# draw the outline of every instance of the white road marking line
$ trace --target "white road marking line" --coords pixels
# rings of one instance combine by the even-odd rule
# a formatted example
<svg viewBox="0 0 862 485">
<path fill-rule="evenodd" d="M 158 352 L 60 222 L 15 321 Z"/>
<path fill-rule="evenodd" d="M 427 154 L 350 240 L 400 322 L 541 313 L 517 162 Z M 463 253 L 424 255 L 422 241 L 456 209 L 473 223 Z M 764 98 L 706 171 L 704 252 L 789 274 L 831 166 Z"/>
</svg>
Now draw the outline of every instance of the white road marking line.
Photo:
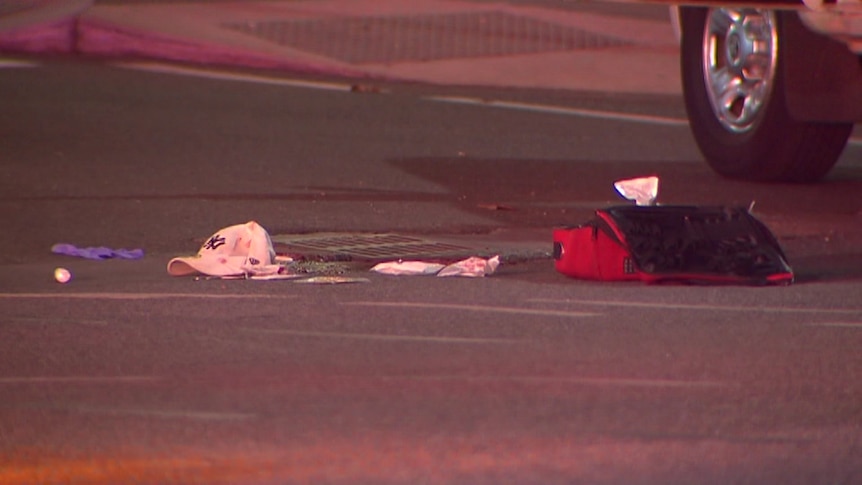
<svg viewBox="0 0 862 485">
<path fill-rule="evenodd" d="M 0 298 L 15 299 L 95 299 L 118 300 L 137 300 L 160 299 L 182 298 L 201 299 L 279 299 L 294 298 L 295 295 L 238 294 L 215 294 L 209 293 L 205 294 L 187 293 L 83 293 L 0 293 Z"/>
<path fill-rule="evenodd" d="M 479 98 L 452 96 L 430 96 L 423 99 L 448 103 L 509 109 L 540 113 L 553 114 L 599 119 L 653 124 L 673 126 L 688 126 L 688 120 L 684 119 L 650 115 L 634 114 L 610 111 L 585 109 L 517 102 L 494 100 L 484 100 Z"/>
<path fill-rule="evenodd" d="M 9 317 L 6 323 L 35 324 L 49 324 L 53 325 L 58 324 L 76 324 L 92 326 L 105 326 L 109 325 L 109 321 L 99 320 L 84 320 L 64 318 L 55 317 L 51 318 L 43 317 Z"/>
<path fill-rule="evenodd" d="M 845 328 L 857 328 L 862 329 L 862 322 L 822 322 L 820 323 L 810 323 L 806 326 L 824 327 Z"/>
<path fill-rule="evenodd" d="M 134 383 L 137 382 L 152 382 L 161 380 L 161 377 L 151 376 L 43 376 L 25 377 L 0 377 L 0 384 L 40 384 L 71 383 L 92 384 L 126 382 Z"/>
<path fill-rule="evenodd" d="M 72 406 L 59 408 L 64 410 L 87 413 L 115 415 L 126 415 L 147 417 L 168 418 L 179 418 L 199 420 L 218 421 L 231 421 L 251 419 L 257 415 L 245 413 L 194 411 L 160 410 L 155 409 L 115 408 L 108 408 L 85 406 Z"/>
<path fill-rule="evenodd" d="M 747 306 L 725 305 L 693 304 L 684 304 L 652 302 L 636 302 L 601 300 L 588 300 L 568 299 L 564 300 L 537 298 L 527 300 L 532 302 L 558 304 L 581 304 L 588 305 L 663 309 L 686 310 L 705 310 L 751 312 L 809 313 L 840 314 L 857 314 L 862 313 L 862 309 L 835 309 L 791 307 Z"/>
<path fill-rule="evenodd" d="M 270 352 L 278 354 L 292 356 L 296 354 L 292 349 L 286 349 L 281 343 L 269 338 L 266 342 L 251 342 L 233 337 L 229 338 L 225 338 L 201 335 L 197 335 L 196 338 L 204 341 L 227 345 L 232 349 L 239 349 L 244 352 L 252 352 L 256 355 L 260 355 L 261 352 Z"/>
<path fill-rule="evenodd" d="M 27 61 L 22 61 L 10 59 L 0 59 L 0 68 L 32 68 L 40 66 L 38 63 Z"/>
<path fill-rule="evenodd" d="M 848 140 L 848 144 L 853 145 L 862 146 L 862 139 L 858 138 L 851 138 Z"/>
<path fill-rule="evenodd" d="M 323 332 L 280 329 L 244 328 L 242 330 L 264 333 L 327 338 L 342 339 L 376 340 L 389 341 L 408 341 L 442 343 L 475 343 L 479 344 L 490 343 L 517 343 L 521 340 L 496 338 L 476 338 L 454 337 L 420 336 L 381 334 L 368 334 L 333 332 Z"/>
<path fill-rule="evenodd" d="M 223 71 L 219 71 L 152 62 L 117 62 L 112 65 L 122 68 L 157 73 L 180 75 L 216 80 L 242 82 L 271 85 L 343 92 L 350 92 L 352 88 L 351 84 L 346 84 L 317 81 L 309 81 L 289 79 Z"/>
<path fill-rule="evenodd" d="M 495 382 L 511 382 L 529 384 L 550 384 L 555 383 L 579 385 L 616 386 L 633 387 L 662 387 L 685 388 L 710 388 L 735 386 L 736 384 L 718 381 L 695 381 L 660 379 L 655 379 L 583 377 L 514 376 L 453 376 L 385 376 L 381 378 L 395 380 L 399 379 L 420 380 Z"/>
<path fill-rule="evenodd" d="M 540 316 L 571 317 L 575 318 L 600 316 L 601 314 L 592 312 L 566 311 L 512 307 L 478 305 L 433 303 L 407 302 L 353 301 L 351 302 L 341 302 L 341 304 L 346 305 L 377 307 L 386 307 L 410 309 L 414 308 L 423 309 L 467 311 L 475 312 L 498 313 Z"/>
<path fill-rule="evenodd" d="M 488 100 L 480 98 L 440 95 L 442 96 L 428 96 L 421 98 L 426 100 L 458 104 L 499 108 L 532 112 L 589 118 L 672 126 L 688 126 L 688 119 L 653 115 L 628 113 L 612 111 L 587 109 L 500 100 Z M 350 84 L 300 80 L 198 68 L 153 62 L 140 62 L 118 62 L 111 64 L 120 68 L 149 72 L 197 77 L 216 80 L 242 82 L 291 87 L 343 92 L 351 92 L 355 87 Z"/>
</svg>

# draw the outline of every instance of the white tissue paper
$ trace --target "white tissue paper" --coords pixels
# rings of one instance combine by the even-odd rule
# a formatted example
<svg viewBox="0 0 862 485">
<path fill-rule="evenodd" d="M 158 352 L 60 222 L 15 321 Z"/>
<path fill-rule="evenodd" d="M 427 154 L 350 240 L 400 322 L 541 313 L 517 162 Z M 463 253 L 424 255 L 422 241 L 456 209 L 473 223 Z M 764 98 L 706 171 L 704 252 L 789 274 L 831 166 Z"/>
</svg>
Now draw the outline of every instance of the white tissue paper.
<svg viewBox="0 0 862 485">
<path fill-rule="evenodd" d="M 651 206 L 656 205 L 659 181 L 658 177 L 654 176 L 636 178 L 621 180 L 614 183 L 614 187 L 620 195 L 629 200 L 633 200 L 639 206 Z"/>
</svg>

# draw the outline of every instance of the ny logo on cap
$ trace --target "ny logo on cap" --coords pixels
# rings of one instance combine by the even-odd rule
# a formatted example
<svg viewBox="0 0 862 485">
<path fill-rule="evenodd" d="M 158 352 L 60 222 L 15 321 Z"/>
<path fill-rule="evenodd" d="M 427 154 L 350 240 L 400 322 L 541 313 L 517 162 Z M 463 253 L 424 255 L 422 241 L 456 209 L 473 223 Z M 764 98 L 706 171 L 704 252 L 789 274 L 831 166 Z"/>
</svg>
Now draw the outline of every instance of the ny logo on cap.
<svg viewBox="0 0 862 485">
<path fill-rule="evenodd" d="M 218 234 L 216 234 L 209 239 L 205 244 L 203 248 L 209 250 L 214 250 L 222 245 L 226 244 L 226 239 Z"/>
</svg>

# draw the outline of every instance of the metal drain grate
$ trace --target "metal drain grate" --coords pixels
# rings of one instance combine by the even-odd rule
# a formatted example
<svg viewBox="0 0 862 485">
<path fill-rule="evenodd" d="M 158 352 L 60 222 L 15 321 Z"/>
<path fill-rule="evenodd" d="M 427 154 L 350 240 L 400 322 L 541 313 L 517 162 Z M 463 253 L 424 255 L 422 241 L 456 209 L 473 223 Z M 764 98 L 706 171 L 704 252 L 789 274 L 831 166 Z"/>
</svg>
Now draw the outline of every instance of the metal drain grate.
<svg viewBox="0 0 862 485">
<path fill-rule="evenodd" d="M 436 60 L 451 58 L 486 57 L 599 48 L 628 45 L 629 41 L 527 17 L 494 11 L 462 13 L 406 16 L 348 17 L 257 22 L 242 22 L 223 24 L 225 28 L 249 34 L 276 43 L 354 64 Z"/>
<path fill-rule="evenodd" d="M 469 254 L 470 249 L 462 246 L 417 238 L 410 236 L 389 233 L 381 234 L 358 234 L 325 233 L 306 235 L 278 235 L 272 236 L 272 242 L 288 246 L 290 252 L 303 253 L 310 252 L 349 256 L 356 258 L 375 260 L 386 259 L 423 258 L 436 258 L 448 256 L 457 256 Z"/>
</svg>

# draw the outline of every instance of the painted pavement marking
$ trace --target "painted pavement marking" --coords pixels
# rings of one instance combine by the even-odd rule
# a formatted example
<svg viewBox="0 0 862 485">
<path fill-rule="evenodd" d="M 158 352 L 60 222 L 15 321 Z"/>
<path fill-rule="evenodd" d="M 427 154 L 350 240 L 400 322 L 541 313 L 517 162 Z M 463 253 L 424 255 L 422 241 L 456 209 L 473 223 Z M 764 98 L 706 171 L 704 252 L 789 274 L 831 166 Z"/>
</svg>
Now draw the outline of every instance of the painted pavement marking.
<svg viewBox="0 0 862 485">
<path fill-rule="evenodd" d="M 103 320 L 85 320 L 55 317 L 26 317 L 15 316 L 11 317 L 7 317 L 6 323 L 30 324 L 48 324 L 52 325 L 59 324 L 75 324 L 91 326 L 99 326 L 101 327 L 109 325 L 110 322 Z"/>
<path fill-rule="evenodd" d="M 155 376 L 142 376 L 130 375 L 128 376 L 36 376 L 0 377 L 0 384 L 56 384 L 69 383 L 92 384 L 129 383 L 145 383 L 158 381 L 162 378 Z"/>
<path fill-rule="evenodd" d="M 432 375 L 428 376 L 384 376 L 380 378 L 393 380 L 400 379 L 438 381 L 464 381 L 487 382 L 509 382 L 529 384 L 551 384 L 555 383 L 579 385 L 634 387 L 696 388 L 712 388 L 737 386 L 737 384 L 719 381 L 698 381 L 665 379 L 598 377 L 540 376 L 465 376 L 447 375 L 437 376 Z"/>
<path fill-rule="evenodd" d="M 549 114 L 553 114 L 598 119 L 673 126 L 688 126 L 688 119 L 649 115 L 626 113 L 611 111 L 575 108 L 528 103 L 493 100 L 487 100 L 479 98 L 452 96 L 431 96 L 424 98 L 429 100 L 457 104 L 498 108 Z"/>
<path fill-rule="evenodd" d="M 810 323 L 805 326 L 835 328 L 853 328 L 862 329 L 862 322 L 819 322 L 815 323 Z"/>
<path fill-rule="evenodd" d="M 373 334 L 333 332 L 306 331 L 282 329 L 244 328 L 242 330 L 272 334 L 279 334 L 306 337 L 315 337 L 339 339 L 349 339 L 368 340 L 422 342 L 443 343 L 464 343 L 471 344 L 500 343 L 508 344 L 521 342 L 521 340 L 514 339 L 492 338 L 477 338 L 455 337 L 407 335 Z"/>
<path fill-rule="evenodd" d="M 86 406 L 71 406 L 60 408 L 64 410 L 84 413 L 149 417 L 176 419 L 187 419 L 211 421 L 232 421 L 252 419 L 258 417 L 254 414 L 248 413 L 220 412 L 175 410 L 132 408 L 109 408 Z"/>
<path fill-rule="evenodd" d="M 662 116 L 578 108 L 499 100 L 492 100 L 470 97 L 440 95 L 424 97 L 420 99 L 438 102 L 524 111 L 538 113 L 559 115 L 670 126 L 688 126 L 688 119 Z M 354 91 L 354 85 L 342 83 L 300 80 L 198 68 L 153 62 L 118 62 L 111 65 L 122 68 L 148 72 L 188 76 L 216 80 L 252 83 L 310 89 L 344 92 Z"/>
<path fill-rule="evenodd" d="M 363 301 L 353 301 L 351 302 L 341 302 L 342 305 L 390 308 L 415 309 L 449 310 L 471 312 L 497 313 L 539 316 L 566 317 L 572 318 L 591 317 L 600 316 L 601 313 L 576 311 L 569 311 L 496 306 L 440 303 Z"/>
<path fill-rule="evenodd" d="M 185 298 L 196 299 L 284 299 L 295 298 L 295 295 L 238 294 L 190 293 L 91 293 L 83 292 L 81 293 L 0 293 L 0 298 L 13 299 L 94 299 L 117 300 L 139 300 Z"/>
<path fill-rule="evenodd" d="M 354 87 L 349 84 L 315 81 L 308 81 L 264 76 L 251 74 L 212 70 L 152 62 L 118 62 L 111 65 L 122 68 L 148 72 L 188 76 L 216 80 L 253 83 L 260 84 L 343 92 L 350 92 Z"/>
<path fill-rule="evenodd" d="M 38 67 L 41 65 L 34 62 L 0 58 L 0 68 L 33 68 Z"/>
<path fill-rule="evenodd" d="M 861 308 L 846 309 L 810 308 L 774 306 L 762 306 L 754 307 L 750 306 L 728 305 L 663 303 L 627 301 L 569 299 L 562 300 L 556 299 L 534 298 L 527 301 L 540 303 L 559 304 L 577 304 L 616 307 L 650 308 L 661 309 L 686 310 L 703 310 L 749 312 L 805 313 L 840 314 L 862 314 Z"/>
</svg>

